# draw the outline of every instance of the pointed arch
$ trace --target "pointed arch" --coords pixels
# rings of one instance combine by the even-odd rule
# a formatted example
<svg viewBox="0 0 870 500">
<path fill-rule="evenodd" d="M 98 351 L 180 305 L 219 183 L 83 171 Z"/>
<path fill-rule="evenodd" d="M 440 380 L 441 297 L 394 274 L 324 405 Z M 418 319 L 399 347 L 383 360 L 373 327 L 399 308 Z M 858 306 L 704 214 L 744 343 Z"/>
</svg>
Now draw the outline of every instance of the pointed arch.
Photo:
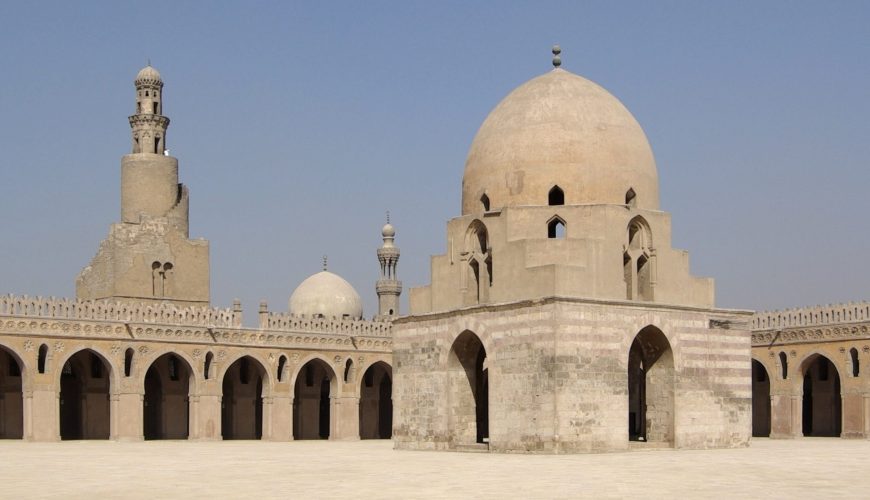
<svg viewBox="0 0 870 500">
<path fill-rule="evenodd" d="M 625 205 L 632 207 L 636 207 L 637 196 L 633 188 L 629 188 L 625 195 Z"/>
<path fill-rule="evenodd" d="M 389 439 L 392 435 L 392 367 L 384 361 L 377 361 L 367 368 L 360 383 L 359 424 L 360 439 Z"/>
<path fill-rule="evenodd" d="M 562 239 L 566 237 L 566 224 L 564 220 L 556 214 L 548 221 L 547 225 L 548 239 Z"/>
<path fill-rule="evenodd" d="M 565 204 L 565 198 L 564 191 L 558 185 L 554 185 L 548 192 L 548 206 L 559 206 Z"/>
<path fill-rule="evenodd" d="M 481 340 L 473 331 L 465 330 L 452 342 L 447 361 L 448 403 L 451 407 L 447 408 L 449 436 L 452 446 L 459 446 L 489 443 L 489 385 L 487 353 Z"/>
<path fill-rule="evenodd" d="M 327 361 L 319 357 L 313 357 L 301 365 L 295 378 L 293 408 L 293 435 L 295 440 L 316 439 L 328 439 L 332 432 L 333 407 L 332 399 L 337 392 L 338 385 L 335 372 Z"/>
<path fill-rule="evenodd" d="M 480 200 L 483 211 L 487 212 L 490 211 L 490 200 L 487 194 L 485 193 L 481 196 Z"/>
<path fill-rule="evenodd" d="M 114 368 L 108 357 L 92 348 L 84 348 L 73 352 L 60 364 L 61 368 L 58 381 L 60 389 L 59 412 L 60 436 L 62 440 L 91 439 L 109 439 L 111 434 L 111 418 L 110 397 L 116 377 Z"/>
<path fill-rule="evenodd" d="M 478 218 L 470 223 L 466 233 L 464 244 L 463 259 L 466 263 L 462 281 L 464 288 L 465 304 L 470 305 L 487 302 L 489 297 L 489 291 L 492 285 L 493 273 L 493 262 L 488 232 L 486 227 Z"/>
<path fill-rule="evenodd" d="M 799 372 L 803 379 L 802 416 L 802 431 L 804 436 L 817 436 L 840 437 L 842 429 L 842 406 L 841 383 L 839 372 L 835 364 L 825 354 L 811 353 L 802 362 L 799 366 Z"/>
<path fill-rule="evenodd" d="M 642 329 L 633 339 L 628 356 L 628 378 L 629 440 L 665 443 L 673 446 L 674 438 L 674 402 L 675 368 L 673 351 L 667 338 L 659 328 L 649 325 Z"/>
<path fill-rule="evenodd" d="M 261 439 L 263 434 L 263 399 L 264 391 L 270 386 L 268 373 L 263 364 L 253 356 L 247 355 L 242 355 L 237 358 L 224 370 L 222 382 L 223 397 L 222 402 L 221 431 L 224 440 L 239 439 Z"/>
<path fill-rule="evenodd" d="M 769 437 L 771 429 L 771 419 L 770 378 L 767 370 L 764 364 L 756 359 L 752 359 L 752 437 Z"/>
<path fill-rule="evenodd" d="M 0 439 L 23 439 L 24 401 L 23 397 L 24 377 L 26 373 L 26 368 L 20 357 L 10 348 L 0 345 Z"/>
<path fill-rule="evenodd" d="M 191 424 L 189 403 L 191 395 L 195 392 L 196 380 L 192 363 L 185 357 L 175 352 L 167 352 L 158 356 L 148 365 L 143 380 L 144 387 L 143 408 L 143 435 L 146 440 L 159 439 L 188 439 Z"/>
</svg>

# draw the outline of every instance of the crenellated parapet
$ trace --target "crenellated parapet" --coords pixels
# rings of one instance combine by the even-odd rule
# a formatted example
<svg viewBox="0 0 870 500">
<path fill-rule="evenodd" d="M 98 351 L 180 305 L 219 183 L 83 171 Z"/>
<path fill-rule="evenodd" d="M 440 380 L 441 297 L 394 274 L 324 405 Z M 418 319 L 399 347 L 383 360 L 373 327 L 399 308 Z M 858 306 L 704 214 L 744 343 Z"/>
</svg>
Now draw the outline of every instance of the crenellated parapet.
<svg viewBox="0 0 870 500">
<path fill-rule="evenodd" d="M 0 297 L 0 334 L 48 337 L 55 338 L 58 345 L 63 345 L 65 339 L 75 340 L 92 339 L 203 344 L 312 350 L 340 350 L 392 352 L 392 322 L 329 318 L 315 318 L 284 313 L 272 313 L 261 310 L 259 328 L 246 328 L 241 326 L 242 314 L 241 305 L 237 302 L 232 308 L 180 307 L 168 303 L 156 305 L 145 303 L 98 301 L 6 295 Z"/>
<path fill-rule="evenodd" d="M 0 296 L 0 316 L 12 316 L 51 319 L 72 319 L 110 321 L 130 323 L 152 323 L 215 327 L 231 327 L 241 324 L 241 311 L 228 308 L 217 308 L 192 306 L 186 307 L 177 306 L 170 303 L 144 303 L 104 300 L 84 300 L 64 298 L 20 296 L 9 294 Z"/>
<path fill-rule="evenodd" d="M 360 319 L 334 318 L 320 318 L 287 313 L 267 312 L 261 312 L 260 319 L 260 329 L 267 330 L 336 334 L 356 336 L 392 337 L 392 323 L 388 321 L 376 321 Z"/>
<path fill-rule="evenodd" d="M 851 302 L 842 304 L 826 305 L 771 311 L 758 312 L 751 318 L 751 330 L 762 330 L 842 324 L 870 321 L 870 302 L 864 301 L 856 303 Z"/>
</svg>

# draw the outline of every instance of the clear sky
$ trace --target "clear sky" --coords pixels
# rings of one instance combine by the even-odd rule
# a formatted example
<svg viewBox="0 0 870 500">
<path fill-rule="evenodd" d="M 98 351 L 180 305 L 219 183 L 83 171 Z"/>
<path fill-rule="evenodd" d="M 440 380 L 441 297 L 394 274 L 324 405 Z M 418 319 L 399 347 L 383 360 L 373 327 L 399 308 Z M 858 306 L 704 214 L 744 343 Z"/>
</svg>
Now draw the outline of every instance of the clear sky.
<svg viewBox="0 0 870 500">
<path fill-rule="evenodd" d="M 0 2 L 0 189 L 0 260 L 0 291 L 73 297 L 75 276 L 91 259 L 112 222 L 119 220 L 120 157 L 130 151 L 128 118 L 135 106 L 133 78 L 149 57 L 164 77 L 164 111 L 172 120 L 166 141 L 191 192 L 191 236 L 211 240 L 212 302 L 223 307 L 241 298 L 249 324 L 262 298 L 275 310 L 286 310 L 288 297 L 298 283 L 321 268 L 321 255 L 328 254 L 331 270 L 347 278 L 363 296 L 366 316 L 376 313 L 377 249 L 385 211 L 390 209 L 402 254 L 398 273 L 406 287 L 429 283 L 429 255 L 445 252 L 445 222 L 460 213 L 461 179 L 468 147 L 487 113 L 514 87 L 550 69 L 550 45 L 561 43 L 563 67 L 603 85 L 629 108 L 646 131 L 657 159 L 663 209 L 672 213 L 674 247 L 690 250 L 692 273 L 716 278 L 718 306 L 763 309 L 870 299 L 870 200 L 870 2 L 608 2 L 463 2 L 341 2 Z"/>
</svg>

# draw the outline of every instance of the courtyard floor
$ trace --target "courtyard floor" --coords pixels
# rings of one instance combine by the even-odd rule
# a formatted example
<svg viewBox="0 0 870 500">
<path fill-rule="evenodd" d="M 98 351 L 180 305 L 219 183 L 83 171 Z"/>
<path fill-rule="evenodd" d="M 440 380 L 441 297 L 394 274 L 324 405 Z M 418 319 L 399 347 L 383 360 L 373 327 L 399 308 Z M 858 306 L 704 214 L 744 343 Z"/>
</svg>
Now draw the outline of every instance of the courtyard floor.
<svg viewBox="0 0 870 500">
<path fill-rule="evenodd" d="M 244 441 L 216 442 L 186 442 L 174 441 L 127 443 L 88 441 L 49 443 L 0 441 L 0 497 L 5 498 L 358 498 L 752 498 L 869 498 L 870 494 L 870 440 L 844 440 L 832 438 L 807 438 L 794 441 L 755 439 L 749 449 L 697 451 L 648 451 L 587 455 L 516 455 L 394 451 L 389 441 L 334 442 L 306 441 L 283 443 Z"/>
</svg>

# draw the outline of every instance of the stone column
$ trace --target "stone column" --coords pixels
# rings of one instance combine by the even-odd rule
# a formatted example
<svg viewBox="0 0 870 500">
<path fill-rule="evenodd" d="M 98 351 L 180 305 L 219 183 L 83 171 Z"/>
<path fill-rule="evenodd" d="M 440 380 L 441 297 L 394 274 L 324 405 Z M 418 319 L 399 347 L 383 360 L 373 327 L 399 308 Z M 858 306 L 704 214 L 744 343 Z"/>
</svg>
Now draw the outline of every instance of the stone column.
<svg viewBox="0 0 870 500">
<path fill-rule="evenodd" d="M 144 439 L 143 426 L 144 426 L 143 413 L 143 408 L 144 394 L 140 392 L 137 391 L 133 392 L 124 392 L 110 395 L 110 406 L 111 418 L 110 437 L 115 440 L 122 441 L 140 441 Z"/>
<path fill-rule="evenodd" d="M 801 423 L 802 398 L 800 394 L 796 394 L 792 391 L 771 391 L 771 430 L 770 437 L 777 439 L 790 439 L 802 436 Z"/>
<path fill-rule="evenodd" d="M 196 413 L 196 439 L 209 441 L 222 440 L 221 429 L 221 394 L 205 393 L 199 395 Z"/>
<path fill-rule="evenodd" d="M 269 427 L 269 433 L 266 432 L 266 424 L 264 421 L 264 432 L 263 439 L 267 439 L 273 441 L 287 441 L 292 440 L 292 398 L 286 395 L 282 395 L 269 398 L 264 398 L 264 419 L 268 413 L 270 416 Z M 266 408 L 266 399 L 270 400 L 270 410 L 267 412 Z"/>
<path fill-rule="evenodd" d="M 869 397 L 860 390 L 856 388 L 854 389 L 844 390 L 842 394 L 842 431 L 841 436 L 844 438 L 866 438 L 865 423 L 866 418 L 865 414 L 866 400 Z"/>
<path fill-rule="evenodd" d="M 359 440 L 359 398 L 354 396 L 339 396 L 331 399 L 332 409 L 333 407 L 330 437 L 331 440 Z"/>
<path fill-rule="evenodd" d="M 60 396 L 58 391 L 49 386 L 38 386 L 29 394 L 25 393 L 24 406 L 24 433 L 25 439 L 35 441 L 60 441 L 59 417 L 60 405 L 59 400 Z"/>
</svg>

